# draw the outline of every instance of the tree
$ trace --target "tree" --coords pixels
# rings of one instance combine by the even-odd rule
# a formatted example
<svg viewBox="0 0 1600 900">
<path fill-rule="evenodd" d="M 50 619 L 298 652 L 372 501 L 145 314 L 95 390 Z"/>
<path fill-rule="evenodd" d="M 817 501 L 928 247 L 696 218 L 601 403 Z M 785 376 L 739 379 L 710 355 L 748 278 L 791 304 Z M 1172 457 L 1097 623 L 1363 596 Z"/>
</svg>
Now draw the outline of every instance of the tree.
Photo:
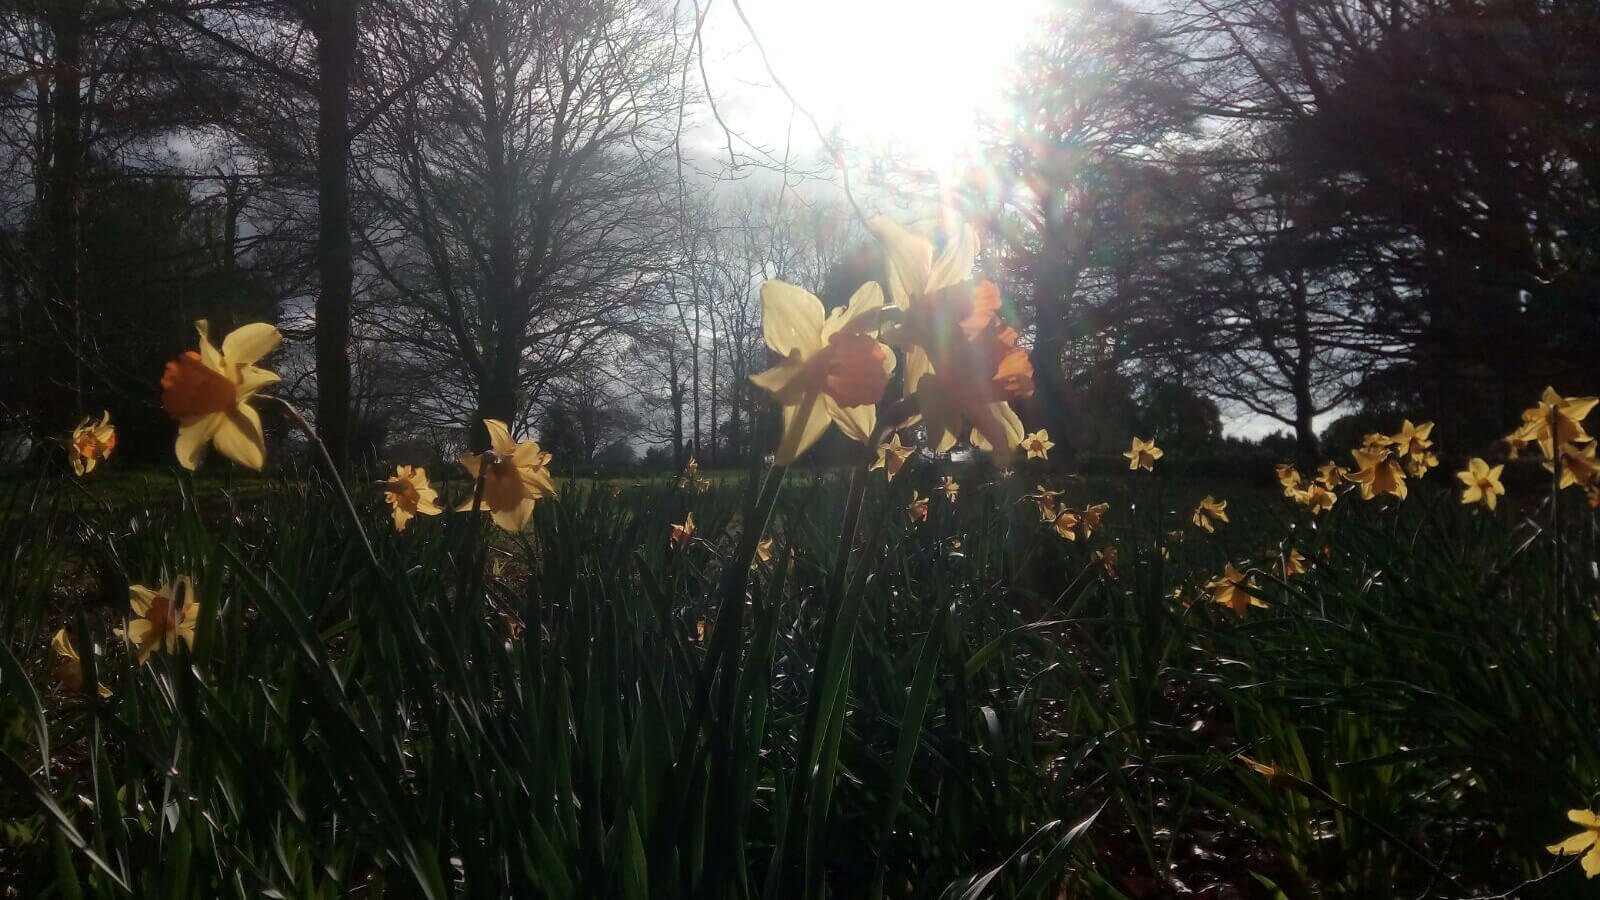
<svg viewBox="0 0 1600 900">
<path fill-rule="evenodd" d="M 506 0 L 448 0 L 466 24 L 460 51 L 431 78 L 378 115 L 373 133 L 362 141 L 361 196 L 373 208 L 373 221 L 361 229 L 363 255 L 393 295 L 394 304 L 369 311 L 382 339 L 398 341 L 443 387 L 471 399 L 473 423 L 487 417 L 515 422 L 555 381 L 569 374 L 590 352 L 638 321 L 663 242 L 664 220 L 657 189 L 670 112 L 671 23 L 641 0 L 604 0 L 580 5 Z"/>
</svg>

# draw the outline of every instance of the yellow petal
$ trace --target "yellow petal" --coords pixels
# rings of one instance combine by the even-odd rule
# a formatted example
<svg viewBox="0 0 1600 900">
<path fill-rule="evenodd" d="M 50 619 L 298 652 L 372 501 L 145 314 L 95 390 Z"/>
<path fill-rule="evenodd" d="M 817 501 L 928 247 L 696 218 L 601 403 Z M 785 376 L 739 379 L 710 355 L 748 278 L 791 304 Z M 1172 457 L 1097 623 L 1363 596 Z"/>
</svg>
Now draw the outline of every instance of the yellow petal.
<svg viewBox="0 0 1600 900">
<path fill-rule="evenodd" d="M 817 441 L 826 430 L 831 420 L 821 394 L 811 393 L 803 397 L 798 404 L 784 406 L 782 412 L 784 431 L 775 455 L 775 462 L 779 465 L 791 464 Z"/>
<path fill-rule="evenodd" d="M 838 425 L 843 433 L 852 440 L 863 443 L 870 440 L 876 425 L 876 406 L 869 404 L 852 407 L 842 407 L 830 396 L 824 395 L 823 399 L 827 413 L 831 420 Z"/>
<path fill-rule="evenodd" d="M 1587 878 L 1593 878 L 1600 874 L 1600 844 L 1596 844 L 1582 859 L 1581 864 Z"/>
<path fill-rule="evenodd" d="M 553 496 L 557 491 L 546 467 L 522 467 L 518 469 L 519 478 L 528 489 L 529 495 L 534 498 Z"/>
<path fill-rule="evenodd" d="M 207 445 L 226 420 L 225 413 L 212 413 L 180 424 L 175 444 L 175 454 L 181 465 L 190 470 L 196 469 L 204 457 Z"/>
<path fill-rule="evenodd" d="M 496 525 L 505 530 L 512 532 L 519 532 L 524 529 L 534 510 L 535 501 L 531 498 L 525 498 L 519 505 L 511 509 L 492 512 L 492 519 Z"/>
<path fill-rule="evenodd" d="M 57 631 L 53 637 L 51 644 L 52 648 L 57 655 L 67 659 L 77 660 L 79 657 L 64 628 Z"/>
<path fill-rule="evenodd" d="M 1568 821 L 1587 828 L 1600 829 L 1600 816 L 1591 810 L 1578 808 L 1569 810 L 1567 814 Z"/>
<path fill-rule="evenodd" d="M 1560 842 L 1545 847 L 1549 853 L 1560 855 L 1574 855 L 1583 852 L 1596 845 L 1597 836 L 1594 831 L 1586 830 L 1573 835 Z"/>
<path fill-rule="evenodd" d="M 212 369 L 219 372 L 223 371 L 223 363 L 220 352 L 211 342 L 209 338 L 209 325 L 208 320 L 202 319 L 196 321 L 195 325 L 199 336 L 199 351 L 203 364 Z"/>
<path fill-rule="evenodd" d="M 750 380 L 759 387 L 769 392 L 781 402 L 798 400 L 796 393 L 802 387 L 801 378 L 806 370 L 797 353 L 762 372 L 750 376 Z"/>
<path fill-rule="evenodd" d="M 253 408 L 246 404 L 240 404 L 222 415 L 224 420 L 213 435 L 213 441 L 218 451 L 240 465 L 258 472 L 264 464 L 264 438 L 260 418 Z"/>
<path fill-rule="evenodd" d="M 824 323 L 820 333 L 820 345 L 826 345 L 833 335 L 839 333 L 877 336 L 880 324 L 880 312 L 884 305 L 882 289 L 875 280 L 864 284 L 853 294 L 845 307 L 833 310 Z"/>
<path fill-rule="evenodd" d="M 516 444 L 513 440 L 505 422 L 497 419 L 484 419 L 484 424 L 491 441 L 491 448 L 498 454 L 505 456 L 514 455 L 516 448 Z"/>
<path fill-rule="evenodd" d="M 820 301 L 809 292 L 797 286 L 778 280 L 769 280 L 762 285 L 763 331 L 766 343 L 773 351 L 786 358 L 798 351 L 802 358 L 807 358 L 821 349 L 823 344 L 821 336 L 824 320 L 824 310 Z"/>
<path fill-rule="evenodd" d="M 235 366 L 244 366 L 253 364 L 274 350 L 281 344 L 282 337 L 278 329 L 269 324 L 257 322 L 244 325 L 229 333 L 223 340 L 221 351 L 226 363 Z"/>
<path fill-rule="evenodd" d="M 902 310 L 909 309 L 911 295 L 919 296 L 926 292 L 933 265 L 933 247 L 929 240 L 906 229 L 893 220 L 880 216 L 873 219 L 868 225 L 883 245 L 886 252 L 890 300 Z"/>
<path fill-rule="evenodd" d="M 949 242 L 933 265 L 924 292 L 930 293 L 959 283 L 969 278 L 975 261 L 978 249 L 978 239 L 975 229 L 964 223 L 954 238 Z"/>
<path fill-rule="evenodd" d="M 237 397 L 241 401 L 249 398 L 262 388 L 279 382 L 280 378 L 276 373 L 253 365 L 248 365 L 240 368 L 236 387 Z"/>
</svg>

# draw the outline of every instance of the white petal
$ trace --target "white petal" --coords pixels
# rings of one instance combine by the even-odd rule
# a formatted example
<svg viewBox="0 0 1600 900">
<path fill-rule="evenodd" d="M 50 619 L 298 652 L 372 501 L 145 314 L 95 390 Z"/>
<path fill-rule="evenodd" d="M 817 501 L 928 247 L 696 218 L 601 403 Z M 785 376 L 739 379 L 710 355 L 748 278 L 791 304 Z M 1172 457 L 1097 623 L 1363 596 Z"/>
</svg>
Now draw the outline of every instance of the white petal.
<svg viewBox="0 0 1600 900">
<path fill-rule="evenodd" d="M 804 359 L 819 351 L 823 345 L 821 335 L 824 322 L 824 310 L 820 300 L 802 288 L 779 280 L 769 280 L 762 285 L 761 296 L 763 307 L 763 330 L 766 344 L 780 356 L 789 357 L 798 350 Z"/>
</svg>

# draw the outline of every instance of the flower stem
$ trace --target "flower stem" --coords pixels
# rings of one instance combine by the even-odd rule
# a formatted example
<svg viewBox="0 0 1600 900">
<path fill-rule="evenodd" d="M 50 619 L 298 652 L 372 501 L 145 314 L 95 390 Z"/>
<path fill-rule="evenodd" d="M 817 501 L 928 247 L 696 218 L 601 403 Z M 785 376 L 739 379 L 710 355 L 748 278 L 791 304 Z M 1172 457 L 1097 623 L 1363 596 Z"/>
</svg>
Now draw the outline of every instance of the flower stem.
<svg viewBox="0 0 1600 900">
<path fill-rule="evenodd" d="M 316 432 L 296 408 L 280 397 L 259 395 L 259 399 L 277 403 L 287 418 L 304 433 L 310 443 L 317 451 L 325 472 L 325 479 L 341 499 L 347 514 L 375 570 L 382 568 L 347 489 L 324 443 Z"/>
</svg>

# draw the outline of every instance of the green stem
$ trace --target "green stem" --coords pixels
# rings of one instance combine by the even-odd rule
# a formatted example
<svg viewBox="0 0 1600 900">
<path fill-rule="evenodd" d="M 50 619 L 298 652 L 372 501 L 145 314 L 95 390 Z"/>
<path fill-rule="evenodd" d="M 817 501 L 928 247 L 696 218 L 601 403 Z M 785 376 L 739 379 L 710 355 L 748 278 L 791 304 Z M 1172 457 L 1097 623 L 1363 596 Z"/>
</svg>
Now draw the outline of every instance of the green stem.
<svg viewBox="0 0 1600 900">
<path fill-rule="evenodd" d="M 290 421 L 304 433 L 310 443 L 317 451 L 324 468 L 327 481 L 342 501 L 347 514 L 360 539 L 368 557 L 376 570 L 382 568 L 356 509 L 337 468 L 322 440 L 298 410 L 282 398 L 264 395 L 257 395 L 263 400 L 277 403 Z"/>
</svg>

